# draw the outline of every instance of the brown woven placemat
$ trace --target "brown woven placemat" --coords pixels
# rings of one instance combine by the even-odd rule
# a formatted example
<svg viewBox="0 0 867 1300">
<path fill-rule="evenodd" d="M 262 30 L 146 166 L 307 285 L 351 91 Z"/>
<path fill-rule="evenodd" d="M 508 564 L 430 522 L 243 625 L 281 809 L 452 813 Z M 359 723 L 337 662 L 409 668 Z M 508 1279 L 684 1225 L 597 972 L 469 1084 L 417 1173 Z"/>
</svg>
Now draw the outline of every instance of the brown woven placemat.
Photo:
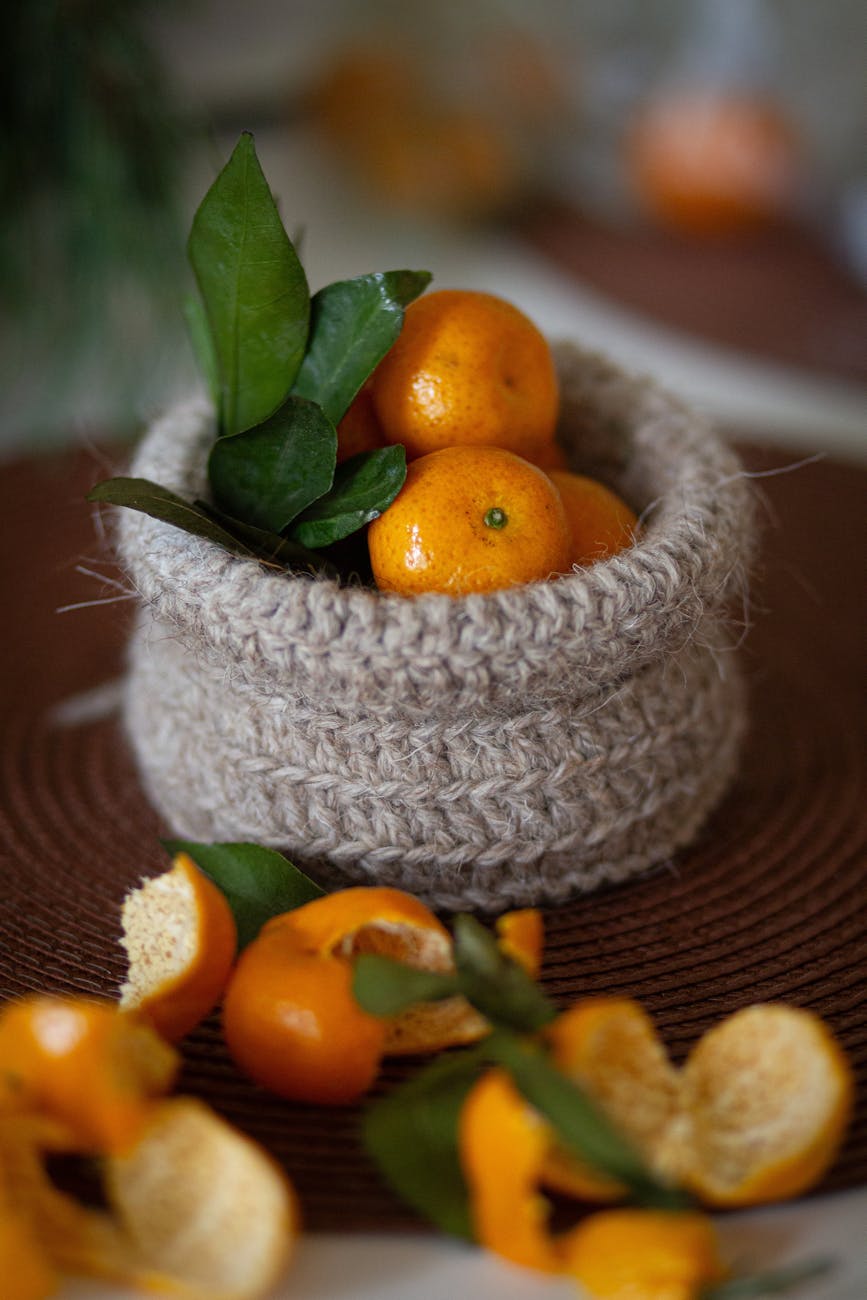
<svg viewBox="0 0 867 1300">
<path fill-rule="evenodd" d="M 545 983 L 563 1002 L 585 993 L 626 993 L 644 1001 L 677 1058 L 717 1018 L 755 1000 L 784 999 L 824 1015 L 851 1054 L 859 1079 L 858 1109 L 847 1145 L 822 1190 L 867 1182 L 867 794 L 862 675 L 867 643 L 863 605 L 867 471 L 826 461 L 762 481 L 767 506 L 763 557 L 754 584 L 746 658 L 751 687 L 751 728 L 739 780 L 696 844 L 643 879 L 548 912 Z M 0 997 L 35 989 L 114 994 L 124 972 L 118 940 L 120 899 L 132 882 L 166 865 L 156 840 L 164 830 L 142 796 L 124 741 L 113 718 L 58 725 L 53 706 L 119 674 L 131 600 L 55 612 L 61 607 L 124 595 L 79 568 L 119 581 L 95 532 L 82 492 L 108 468 L 89 455 L 64 454 L 42 461 L 23 461 L 0 470 L 0 538 L 5 629 L 0 642 Z M 382 1184 L 357 1143 L 358 1112 L 287 1105 L 242 1080 L 225 1055 L 215 1017 L 185 1041 L 182 1088 L 202 1095 L 273 1150 L 293 1174 L 311 1229 L 382 1229 L 416 1222 Z M 746 448 L 747 466 L 764 473 L 796 458 Z M 380 1086 L 387 1087 L 411 1067 L 389 1065 Z"/>
</svg>

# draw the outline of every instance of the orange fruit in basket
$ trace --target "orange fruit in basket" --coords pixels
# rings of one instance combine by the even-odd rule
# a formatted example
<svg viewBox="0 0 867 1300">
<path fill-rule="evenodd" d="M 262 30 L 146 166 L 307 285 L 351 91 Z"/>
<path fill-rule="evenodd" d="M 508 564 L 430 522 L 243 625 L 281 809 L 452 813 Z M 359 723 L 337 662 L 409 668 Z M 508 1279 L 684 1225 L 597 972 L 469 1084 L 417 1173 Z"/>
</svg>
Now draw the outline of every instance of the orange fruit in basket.
<svg viewBox="0 0 867 1300">
<path fill-rule="evenodd" d="M 176 1041 L 183 1037 L 213 1009 L 222 994 L 234 960 L 237 942 L 235 923 L 225 896 L 185 853 L 179 853 L 169 871 L 147 881 L 127 895 L 122 908 L 123 944 L 129 960 L 128 977 L 120 992 L 123 1009 L 140 1011 L 167 1040 Z"/>
<path fill-rule="evenodd" d="M 572 536 L 572 564 L 587 565 L 615 554 L 633 543 L 637 520 L 635 513 L 618 495 L 596 480 L 567 471 L 549 470 L 548 472 L 562 499 Z"/>
<path fill-rule="evenodd" d="M 357 454 L 378 449 L 387 445 L 386 439 L 375 412 L 371 388 L 368 382 L 361 388 L 337 426 L 337 464 Z"/>
<path fill-rule="evenodd" d="M 531 460 L 553 439 L 558 413 L 558 386 L 552 355 L 546 339 L 524 313 L 498 295 L 466 290 L 443 290 L 424 295 L 408 306 L 400 336 L 375 371 L 371 382 L 376 413 L 389 441 L 404 444 L 410 459 L 453 445 L 479 444 L 503 447 Z"/>
<path fill-rule="evenodd" d="M 680 1071 L 672 1066 L 651 1022 L 641 1008 L 629 999 L 584 1000 L 558 1018 L 547 1031 L 558 1066 L 588 1092 L 659 1175 L 689 1188 L 704 1202 L 715 1206 L 743 1206 L 795 1196 L 816 1182 L 830 1165 L 839 1147 L 851 1110 L 853 1086 L 849 1063 L 824 1023 L 809 1012 L 778 1004 L 756 1005 L 733 1014 L 703 1036 Z M 567 1158 L 559 1158 L 548 1167 L 550 1184 L 578 1195 L 609 1198 L 613 1184 Z"/>
<path fill-rule="evenodd" d="M 571 569 L 571 542 L 564 509 L 557 490 L 546 474 L 517 455 L 498 447 L 464 446 L 446 448 L 409 463 L 405 484 L 391 506 L 369 526 L 368 541 L 373 574 L 379 589 L 410 595 L 434 591 L 456 596 L 474 592 L 485 592 L 522 583 L 546 579 Z"/>
<path fill-rule="evenodd" d="M 727 1276 L 720 1259 L 716 1235 L 709 1219 L 697 1213 L 625 1209 L 607 1211 L 591 1215 L 564 1239 L 565 1270 L 596 1300 L 684 1300 L 697 1300 L 709 1284 Z"/>
<path fill-rule="evenodd" d="M 636 122 L 628 142 L 629 164 L 635 187 L 649 211 L 665 224 L 694 233 L 728 233 L 765 223 L 782 212 L 793 194 L 797 154 L 792 128 L 769 100 L 733 94 L 718 95 L 697 92 L 673 94 L 645 107 Z"/>
</svg>

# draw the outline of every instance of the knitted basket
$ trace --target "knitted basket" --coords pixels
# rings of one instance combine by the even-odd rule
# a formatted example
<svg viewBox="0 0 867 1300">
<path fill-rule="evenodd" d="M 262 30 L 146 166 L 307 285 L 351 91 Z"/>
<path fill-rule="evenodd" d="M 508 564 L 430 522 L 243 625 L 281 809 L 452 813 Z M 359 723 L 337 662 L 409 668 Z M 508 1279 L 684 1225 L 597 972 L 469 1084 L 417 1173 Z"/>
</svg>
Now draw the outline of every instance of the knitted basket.
<svg viewBox="0 0 867 1300">
<path fill-rule="evenodd" d="M 559 438 L 575 467 L 604 478 L 645 515 L 639 541 L 621 554 L 556 580 L 458 599 L 438 594 L 407 598 L 306 576 L 277 574 L 139 513 L 119 512 L 121 558 L 143 601 L 132 642 L 125 700 L 125 723 L 150 797 L 177 835 L 200 840 L 247 840 L 278 847 L 326 884 L 381 883 L 411 890 L 441 908 L 490 908 L 558 901 L 607 881 L 621 881 L 668 857 L 693 837 L 733 776 L 746 715 L 729 620 L 732 600 L 742 594 L 752 538 L 751 494 L 734 458 L 697 414 L 644 378 L 630 376 L 599 356 L 565 345 L 556 349 L 562 392 Z M 205 453 L 214 435 L 210 409 L 199 400 L 177 408 L 149 430 L 130 470 L 190 497 L 206 495 Z"/>
</svg>

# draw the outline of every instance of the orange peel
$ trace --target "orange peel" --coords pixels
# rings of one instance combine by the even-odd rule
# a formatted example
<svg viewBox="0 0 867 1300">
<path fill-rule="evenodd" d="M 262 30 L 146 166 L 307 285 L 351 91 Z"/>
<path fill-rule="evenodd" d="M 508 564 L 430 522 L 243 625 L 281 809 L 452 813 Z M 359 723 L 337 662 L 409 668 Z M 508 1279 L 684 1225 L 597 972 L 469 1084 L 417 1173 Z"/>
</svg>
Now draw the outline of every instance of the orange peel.
<svg viewBox="0 0 867 1300">
<path fill-rule="evenodd" d="M 195 1099 L 161 1097 L 173 1080 L 177 1054 L 149 1027 L 110 1004 L 46 997 L 9 1002 L 0 1013 L 0 1077 L 13 1081 L 0 1108 L 0 1259 L 15 1270 L 4 1291 L 13 1300 L 36 1300 L 53 1292 L 62 1274 L 85 1274 L 192 1297 L 240 1300 L 267 1292 L 283 1269 L 298 1229 L 297 1203 L 290 1183 L 266 1153 Z M 43 1157 L 51 1151 L 99 1157 L 107 1209 L 90 1209 L 56 1187 L 47 1173 Z"/>
<path fill-rule="evenodd" d="M 727 1272 L 721 1262 L 716 1234 L 710 1221 L 699 1213 L 623 1209 L 600 1212 L 587 1218 L 564 1239 L 564 1269 L 596 1300 L 697 1300 L 707 1285 L 723 1279 Z"/>
<path fill-rule="evenodd" d="M 81 1150 L 119 1151 L 136 1139 L 155 1101 L 170 1088 L 180 1064 L 176 1052 L 147 1025 L 119 1012 L 113 1004 L 94 1000 L 33 996 L 7 1003 L 0 1011 L 0 1066 L 6 1082 L 0 1113 L 22 1123 L 32 1116 L 54 1121 L 56 1132 L 69 1134 L 56 1145 L 68 1145 L 73 1139 Z"/>
<path fill-rule="evenodd" d="M 704 1203 L 715 1206 L 744 1206 L 796 1196 L 814 1184 L 833 1162 L 851 1113 L 853 1090 L 852 1072 L 845 1056 L 825 1024 L 813 1013 L 779 1004 L 756 1005 L 737 1012 L 703 1035 L 680 1071 L 672 1066 L 649 1018 L 637 1004 L 627 999 L 590 999 L 565 1012 L 546 1031 L 557 1065 L 584 1089 L 644 1157 L 656 1175 L 691 1189 Z M 595 1199 L 617 1196 L 617 1186 L 559 1153 L 546 1171 L 553 1187 Z"/>
<path fill-rule="evenodd" d="M 549 1273 L 568 1273 L 600 1300 L 696 1300 L 702 1287 L 725 1276 L 711 1222 L 700 1213 L 639 1210 L 602 1211 L 562 1234 L 553 1234 L 549 1226 L 550 1206 L 539 1190 L 557 1138 L 548 1123 L 525 1101 L 504 1070 L 495 1069 L 485 1074 L 468 1094 L 459 1121 L 459 1151 L 470 1194 L 474 1230 L 479 1243 L 515 1264 Z"/>
<path fill-rule="evenodd" d="M 389 887 L 359 887 L 337 892 L 274 919 L 265 930 L 289 928 L 322 956 L 339 956 L 351 962 L 364 952 L 385 956 L 419 970 L 448 974 L 454 971 L 452 939 L 447 929 L 423 903 L 412 895 Z M 461 995 L 434 1003 L 418 1003 L 396 1016 L 387 1025 L 383 1050 L 385 1055 L 405 1055 L 431 1052 L 475 1042 L 490 1030 L 488 1023 Z M 535 979 L 541 966 L 544 931 L 541 915 L 535 908 L 504 913 L 494 922 L 500 948 Z"/>
<path fill-rule="evenodd" d="M 225 896 L 184 852 L 175 857 L 171 869 L 147 881 L 127 894 L 122 909 L 123 945 L 130 963 L 127 978 L 120 991 L 121 1007 L 141 1013 L 168 1040 L 174 1042 L 184 1037 L 218 1004 L 234 961 L 237 943 L 235 923 Z"/>
</svg>

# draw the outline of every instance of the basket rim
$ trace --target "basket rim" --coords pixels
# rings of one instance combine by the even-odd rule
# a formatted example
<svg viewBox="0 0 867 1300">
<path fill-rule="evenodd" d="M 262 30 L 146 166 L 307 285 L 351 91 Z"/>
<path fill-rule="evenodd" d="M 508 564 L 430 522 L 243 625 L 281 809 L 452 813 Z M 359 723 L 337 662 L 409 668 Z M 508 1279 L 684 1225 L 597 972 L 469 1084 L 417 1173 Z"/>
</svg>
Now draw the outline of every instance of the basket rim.
<svg viewBox="0 0 867 1300">
<path fill-rule="evenodd" d="M 740 581 L 750 548 L 750 509 L 737 458 L 696 411 L 646 377 L 629 373 L 598 353 L 570 343 L 556 349 L 563 393 L 585 382 L 595 414 L 627 426 L 633 452 L 660 490 L 636 543 L 615 556 L 549 581 L 458 597 L 436 593 L 407 597 L 302 574 L 275 574 L 158 520 L 121 510 L 118 532 L 120 555 L 144 602 L 160 617 L 222 657 L 228 654 L 239 671 L 257 681 L 304 691 L 323 689 L 317 658 L 328 657 L 329 691 L 355 677 L 355 690 L 374 689 L 391 697 L 425 697 L 425 678 L 433 663 L 449 665 L 457 690 L 464 684 L 470 692 L 549 690 L 565 671 L 573 689 L 609 682 L 689 640 L 706 619 L 725 604 Z M 155 480 L 179 494 L 201 496 L 206 489 L 205 452 L 214 435 L 214 411 L 203 397 L 178 403 L 150 428 L 135 454 L 130 473 Z M 575 440 L 576 409 L 563 409 L 560 435 Z"/>
</svg>

